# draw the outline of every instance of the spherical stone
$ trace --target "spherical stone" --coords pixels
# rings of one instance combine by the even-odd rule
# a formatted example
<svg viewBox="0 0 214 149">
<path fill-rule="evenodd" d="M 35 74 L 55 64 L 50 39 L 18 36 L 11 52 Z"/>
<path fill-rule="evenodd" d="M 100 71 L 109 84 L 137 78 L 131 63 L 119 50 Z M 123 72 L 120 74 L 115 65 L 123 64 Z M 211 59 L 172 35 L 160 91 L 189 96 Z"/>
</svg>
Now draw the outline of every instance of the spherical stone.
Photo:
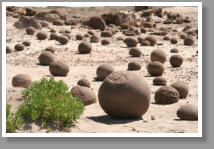
<svg viewBox="0 0 214 149">
<path fill-rule="evenodd" d="M 111 42 L 107 39 L 103 39 L 101 42 L 102 45 L 109 45 L 110 43 Z"/>
<path fill-rule="evenodd" d="M 110 31 L 104 31 L 102 32 L 101 33 L 101 37 L 112 37 L 113 35 L 114 34 Z"/>
<path fill-rule="evenodd" d="M 78 49 L 79 53 L 84 54 L 90 53 L 92 51 L 92 47 L 90 43 L 86 41 L 84 41 L 80 43 L 78 47 Z"/>
<path fill-rule="evenodd" d="M 31 44 L 31 42 L 27 40 L 22 42 L 24 43 L 23 44 L 26 46 L 30 46 Z"/>
<path fill-rule="evenodd" d="M 54 53 L 56 50 L 56 48 L 52 46 L 50 46 L 46 48 L 45 51 L 49 51 L 54 54 Z"/>
<path fill-rule="evenodd" d="M 150 42 L 146 40 L 144 40 L 141 42 L 141 46 L 150 46 Z"/>
<path fill-rule="evenodd" d="M 64 22 L 60 20 L 54 20 L 53 23 L 53 25 L 59 26 L 63 26 L 64 24 Z"/>
<path fill-rule="evenodd" d="M 53 54 L 51 54 L 53 53 L 49 51 L 45 51 L 41 53 L 39 57 L 39 61 L 41 65 L 48 65 L 56 60 L 55 59 L 55 58 Z"/>
<path fill-rule="evenodd" d="M 165 63 L 167 58 L 167 57 L 164 51 L 162 50 L 153 50 L 151 53 L 150 58 L 152 62 L 155 61 L 160 61 L 158 62 Z"/>
<path fill-rule="evenodd" d="M 67 33 L 65 33 L 61 34 L 69 39 L 71 39 L 71 36 Z"/>
<path fill-rule="evenodd" d="M 176 89 L 175 89 L 172 87 L 166 86 L 162 86 L 164 87 L 160 87 L 155 93 L 155 102 L 158 104 L 170 104 L 175 103 L 179 101 L 179 94 Z"/>
<path fill-rule="evenodd" d="M 118 71 L 111 73 L 104 81 L 99 88 L 98 95 L 99 103 L 104 111 L 110 116 L 112 117 L 119 118 L 133 118 L 140 117 L 146 113 L 149 107 L 150 103 L 150 89 L 148 84 L 143 78 L 136 74 L 132 72 L 122 71 Z"/>
<path fill-rule="evenodd" d="M 69 68 L 64 62 L 60 61 L 55 61 L 49 64 L 49 69 L 50 73 L 54 76 L 66 76 L 68 73 L 69 72 Z"/>
<path fill-rule="evenodd" d="M 155 37 L 150 35 L 151 36 L 148 36 L 144 39 L 147 40 L 150 42 L 150 46 L 154 46 L 157 42 L 157 41 Z"/>
<path fill-rule="evenodd" d="M 179 93 L 181 99 L 182 98 L 186 98 L 189 92 L 189 87 L 187 83 L 183 81 L 178 81 L 176 82 L 172 84 L 171 83 L 171 87 L 175 88 Z"/>
<path fill-rule="evenodd" d="M 72 93 L 73 97 L 77 97 L 82 100 L 85 106 L 95 103 L 96 103 L 97 99 L 96 100 L 96 95 L 91 89 L 87 87 L 81 86 L 77 85 L 79 86 L 76 86 L 71 89 L 71 95 Z"/>
<path fill-rule="evenodd" d="M 157 61 L 155 61 L 148 64 L 148 73 L 152 76 L 161 76 L 163 74 L 164 70 L 164 65 L 161 63 Z"/>
<path fill-rule="evenodd" d="M 49 23 L 46 21 L 42 21 L 39 23 L 43 26 L 41 27 L 49 27 Z"/>
<path fill-rule="evenodd" d="M 69 39 L 68 38 L 67 36 L 59 36 L 58 41 L 63 45 L 67 44 Z"/>
<path fill-rule="evenodd" d="M 60 36 L 55 33 L 51 33 L 50 36 L 50 40 L 58 40 L 59 37 Z"/>
<path fill-rule="evenodd" d="M 77 82 L 77 86 L 78 85 L 90 88 L 90 81 L 87 79 L 81 79 Z"/>
<path fill-rule="evenodd" d="M 36 35 L 38 40 L 45 40 L 47 38 L 47 34 L 44 32 L 38 32 L 37 35 Z"/>
<path fill-rule="evenodd" d="M 138 45 L 138 40 L 134 37 L 127 37 L 124 41 L 125 44 L 129 47 L 136 47 L 137 43 Z"/>
<path fill-rule="evenodd" d="M 15 75 L 12 79 L 12 85 L 15 87 L 19 87 L 28 88 L 32 83 L 32 79 L 29 75 L 23 74 L 19 74 Z"/>
<path fill-rule="evenodd" d="M 128 63 L 128 70 L 140 70 L 141 68 L 141 63 L 140 62 L 136 60 L 132 60 L 132 61 Z"/>
<path fill-rule="evenodd" d="M 176 48 L 174 48 L 169 51 L 172 53 L 178 53 L 180 51 Z"/>
<path fill-rule="evenodd" d="M 194 43 L 194 39 L 190 37 L 188 37 L 184 39 L 184 45 L 189 46 L 193 45 Z"/>
<path fill-rule="evenodd" d="M 96 71 L 97 79 L 98 80 L 99 80 L 103 81 L 107 76 L 113 72 L 114 72 L 114 67 L 110 64 L 104 63 L 106 64 L 103 64 L 99 65 Z"/>
<path fill-rule="evenodd" d="M 99 41 L 99 37 L 95 35 L 92 35 L 90 38 L 90 42 L 94 43 L 98 43 Z"/>
<path fill-rule="evenodd" d="M 186 105 L 182 105 L 177 111 L 177 115 L 180 119 L 185 120 L 198 120 L 198 111 L 197 106 L 190 104 L 184 104 Z"/>
<path fill-rule="evenodd" d="M 12 52 L 12 48 L 11 48 L 8 46 L 6 46 L 6 53 L 11 53 Z"/>
<path fill-rule="evenodd" d="M 169 40 L 171 39 L 167 36 L 165 36 L 164 35 L 163 40 Z"/>
<path fill-rule="evenodd" d="M 167 85 L 167 81 L 164 77 L 160 76 L 159 77 L 155 77 L 153 80 L 153 83 L 154 85 L 163 86 Z"/>
<path fill-rule="evenodd" d="M 173 55 L 170 57 L 170 63 L 172 66 L 173 67 L 180 67 L 183 63 L 183 57 L 181 55 L 177 54 Z"/>
<path fill-rule="evenodd" d="M 16 44 L 15 46 L 15 50 L 18 51 L 23 51 L 24 49 L 24 44 Z"/>
<path fill-rule="evenodd" d="M 88 26 L 93 27 L 91 28 L 95 29 L 105 30 L 106 25 L 105 22 L 101 17 L 95 16 L 96 17 L 91 17 L 88 22 Z"/>
<path fill-rule="evenodd" d="M 170 42 L 173 44 L 177 44 L 177 39 L 175 38 L 171 38 Z"/>
<path fill-rule="evenodd" d="M 26 29 L 26 34 L 31 35 L 33 35 L 35 33 L 35 29 L 32 27 L 30 27 Z"/>
<path fill-rule="evenodd" d="M 139 48 L 133 47 L 135 48 L 131 48 L 129 52 L 129 56 L 130 55 L 133 57 L 140 57 L 142 54 Z"/>
<path fill-rule="evenodd" d="M 83 35 L 79 34 L 76 35 L 76 40 L 82 40 L 83 39 Z"/>
</svg>

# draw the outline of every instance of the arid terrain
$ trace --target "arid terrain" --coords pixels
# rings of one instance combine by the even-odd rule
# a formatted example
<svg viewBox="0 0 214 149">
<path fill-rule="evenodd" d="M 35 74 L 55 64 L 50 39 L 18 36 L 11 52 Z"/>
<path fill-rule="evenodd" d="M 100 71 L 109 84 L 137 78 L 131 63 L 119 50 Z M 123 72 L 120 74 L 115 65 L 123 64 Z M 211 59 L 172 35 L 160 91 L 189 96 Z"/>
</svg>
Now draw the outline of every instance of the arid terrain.
<svg viewBox="0 0 214 149">
<path fill-rule="evenodd" d="M 134 72 L 145 78 L 150 87 L 151 93 L 151 103 L 148 111 L 143 115 L 142 119 L 114 119 L 110 117 L 104 112 L 100 106 L 97 97 L 97 103 L 86 106 L 84 112 L 70 132 L 74 133 L 78 132 L 83 133 L 87 132 L 96 133 L 146 133 L 197 133 L 198 129 L 198 121 L 191 121 L 181 120 L 177 117 L 176 112 L 179 107 L 186 103 L 197 105 L 198 101 L 198 57 L 197 53 L 198 47 L 198 40 L 194 36 L 194 45 L 190 46 L 185 46 L 182 39 L 180 39 L 179 34 L 185 26 L 189 25 L 193 29 L 197 29 L 198 21 L 198 12 L 197 7 L 162 7 L 163 11 L 177 13 L 181 13 L 184 17 L 188 16 L 191 21 L 190 23 L 174 24 L 163 24 L 162 22 L 166 17 L 160 18 L 156 16 L 151 17 L 155 21 L 160 21 L 155 28 L 148 28 L 146 33 L 142 33 L 136 36 L 140 36 L 144 38 L 153 32 L 157 31 L 161 28 L 171 28 L 166 36 L 177 38 L 178 44 L 172 44 L 167 40 L 163 40 L 163 36 L 155 36 L 158 43 L 154 46 L 142 46 L 138 43 L 137 47 L 143 52 L 143 56 L 134 58 L 129 55 L 129 49 L 123 41 L 117 38 L 121 36 L 126 37 L 121 31 L 116 32 L 112 37 L 105 37 L 111 41 L 109 45 L 101 45 L 101 41 L 104 37 L 99 37 L 102 31 L 98 30 L 93 30 L 88 27 L 80 24 L 57 26 L 48 21 L 50 27 L 44 27 L 41 29 L 48 34 L 48 38 L 51 33 L 50 30 L 53 29 L 58 33 L 63 30 L 70 30 L 69 34 L 71 38 L 67 44 L 63 45 L 57 41 L 47 39 L 39 41 L 36 37 L 36 33 L 40 31 L 38 29 L 34 35 L 26 35 L 25 28 L 19 29 L 13 25 L 20 19 L 9 14 L 6 19 L 6 45 L 12 48 L 13 52 L 6 54 L 6 86 L 7 104 L 11 104 L 12 111 L 16 111 L 17 107 L 22 103 L 21 91 L 25 88 L 12 87 L 12 78 L 17 74 L 23 73 L 31 76 L 33 81 L 39 80 L 43 77 L 51 77 L 48 66 L 43 66 L 39 65 L 38 57 L 45 48 L 52 46 L 56 48 L 54 55 L 57 59 L 66 63 L 69 67 L 69 74 L 65 77 L 53 77 L 57 80 L 63 80 L 69 86 L 69 90 L 76 85 L 78 80 L 82 78 L 87 78 L 91 83 L 91 89 L 97 94 L 102 81 L 95 81 L 97 67 L 103 63 L 109 63 L 113 65 L 116 71 L 123 70 L 127 70 L 128 64 L 131 60 L 136 59 L 141 62 L 141 70 L 135 71 Z M 153 85 L 153 81 L 154 77 L 150 76 L 147 70 L 147 66 L 150 59 L 150 53 L 156 49 L 162 49 L 167 55 L 167 60 L 164 64 L 165 71 L 162 76 L 167 79 L 167 86 L 179 80 L 187 82 L 189 86 L 189 95 L 184 99 L 180 99 L 177 103 L 166 105 L 162 105 L 154 103 L 154 93 L 160 86 Z M 38 11 L 46 11 L 50 9 L 56 9 L 70 17 L 75 16 L 78 18 L 86 19 L 93 16 L 111 12 L 125 12 L 134 13 L 140 19 L 140 12 L 135 12 L 133 7 L 107 7 L 75 8 L 55 8 L 34 8 Z M 87 31 L 92 30 L 101 40 L 97 43 L 92 43 L 92 50 L 90 54 L 78 54 L 78 46 L 81 40 L 76 40 L 76 36 L 79 32 L 84 35 Z M 173 68 L 170 64 L 169 60 L 170 56 L 174 54 L 169 51 L 174 48 L 179 49 L 179 54 L 183 56 L 184 61 L 181 67 Z M 27 132 L 31 133 L 40 132 L 46 132 L 46 129 L 42 129 L 35 123 L 29 123 L 22 129 L 17 130 L 16 132 Z M 14 47 L 17 43 L 21 43 L 26 40 L 28 40 L 32 43 L 22 51 L 15 51 Z M 89 41 L 89 37 L 84 39 Z"/>
</svg>

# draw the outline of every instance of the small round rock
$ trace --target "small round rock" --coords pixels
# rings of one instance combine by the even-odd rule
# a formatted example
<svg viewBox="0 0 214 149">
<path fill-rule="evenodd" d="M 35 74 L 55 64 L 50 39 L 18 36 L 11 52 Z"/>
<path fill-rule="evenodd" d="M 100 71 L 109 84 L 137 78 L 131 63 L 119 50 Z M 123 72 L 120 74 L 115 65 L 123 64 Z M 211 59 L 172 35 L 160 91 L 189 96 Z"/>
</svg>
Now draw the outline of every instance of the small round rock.
<svg viewBox="0 0 214 149">
<path fill-rule="evenodd" d="M 141 68 L 141 63 L 140 62 L 136 60 L 132 60 L 132 61 L 128 63 L 128 70 L 140 70 Z"/>
<path fill-rule="evenodd" d="M 131 48 L 129 52 L 129 56 L 130 55 L 133 57 L 140 57 L 142 54 L 139 48 L 133 47 L 135 48 Z"/>
<path fill-rule="evenodd" d="M 150 42 L 148 40 L 144 40 L 141 42 L 141 46 L 150 46 Z"/>
<path fill-rule="evenodd" d="M 19 74 L 15 75 L 12 79 L 12 85 L 15 87 L 19 87 L 28 88 L 32 83 L 32 79 L 29 75 L 23 74 Z"/>
<path fill-rule="evenodd" d="M 31 44 L 31 42 L 27 40 L 22 42 L 24 43 L 23 44 L 26 46 L 30 46 Z"/>
<path fill-rule="evenodd" d="M 58 41 L 63 45 L 67 44 L 69 39 L 68 38 L 67 36 L 59 36 Z"/>
<path fill-rule="evenodd" d="M 170 57 L 170 63 L 172 66 L 173 67 L 180 67 L 183 63 L 183 57 L 181 55 L 177 54 L 173 55 Z"/>
<path fill-rule="evenodd" d="M 137 47 L 135 46 L 139 43 L 138 42 L 137 38 L 133 37 L 127 37 L 124 41 L 125 44 L 129 47 Z"/>
<path fill-rule="evenodd" d="M 98 80 L 103 81 L 107 76 L 113 72 L 114 72 L 114 68 L 111 64 L 105 63 L 100 65 L 99 65 L 96 71 L 97 79 Z"/>
<path fill-rule="evenodd" d="M 163 74 L 164 70 L 164 65 L 161 63 L 157 61 L 153 61 L 155 62 L 150 62 L 148 65 L 148 73 L 152 76 L 161 76 Z"/>
<path fill-rule="evenodd" d="M 35 33 L 35 29 L 33 27 L 29 27 L 25 30 L 26 32 L 26 34 L 31 35 L 33 35 Z"/>
<path fill-rule="evenodd" d="M 162 63 L 165 63 L 167 58 L 166 53 L 162 50 L 153 50 L 150 56 L 151 61 L 153 62 L 154 61 L 158 61 Z"/>
<path fill-rule="evenodd" d="M 76 40 L 82 40 L 83 39 L 83 35 L 81 34 L 77 34 L 76 36 Z"/>
<path fill-rule="evenodd" d="M 48 51 L 44 51 L 44 53 L 43 51 L 39 57 L 39 61 L 41 65 L 48 65 L 56 60 L 55 59 L 55 58 L 52 52 Z"/>
<path fill-rule="evenodd" d="M 47 38 L 47 34 L 44 32 L 38 32 L 37 35 L 36 35 L 38 40 L 45 40 Z"/>
<path fill-rule="evenodd" d="M 95 103 L 96 103 L 97 99 L 96 100 L 96 95 L 90 88 L 82 86 L 76 85 L 78 86 L 74 86 L 71 90 L 72 91 L 70 91 L 73 96 L 73 97 L 77 97 L 82 100 L 85 106 Z"/>
<path fill-rule="evenodd" d="M 186 98 L 189 92 L 189 88 L 188 83 L 187 83 L 183 81 L 178 81 L 176 82 L 171 84 L 171 87 L 175 88 L 179 93 L 180 94 L 180 98 Z"/>
<path fill-rule="evenodd" d="M 23 51 L 24 49 L 24 44 L 16 44 L 15 46 L 15 50 L 18 51 Z"/>
<path fill-rule="evenodd" d="M 55 61 L 49 64 L 49 69 L 50 73 L 54 76 L 66 76 L 68 73 L 69 72 L 69 68 L 64 62 L 60 61 Z"/>
<path fill-rule="evenodd" d="M 190 37 L 188 37 L 184 39 L 184 45 L 189 46 L 193 45 L 194 43 L 194 39 Z"/>
<path fill-rule="evenodd" d="M 78 50 L 80 54 L 87 54 L 91 52 L 92 51 L 92 47 L 90 43 L 86 41 L 84 41 L 80 43 L 78 47 Z"/>
<path fill-rule="evenodd" d="M 186 105 L 182 105 L 177 111 L 177 116 L 182 120 L 198 120 L 198 111 L 197 106 L 190 104 L 184 104 Z"/>
<path fill-rule="evenodd" d="M 90 81 L 87 79 L 83 78 L 83 79 L 78 80 L 77 85 L 78 85 L 90 88 Z"/>
<path fill-rule="evenodd" d="M 177 39 L 175 38 L 171 38 L 170 42 L 172 43 L 170 44 L 177 44 Z"/>
<path fill-rule="evenodd" d="M 159 77 L 155 77 L 153 80 L 153 84 L 159 86 L 166 86 L 167 85 L 167 81 L 164 77 L 160 76 Z"/>
<path fill-rule="evenodd" d="M 178 91 L 174 88 L 169 86 L 162 86 L 164 87 L 160 87 L 155 93 L 155 97 L 154 98 L 156 103 L 159 104 L 170 104 L 175 103 L 179 101 L 179 95 Z"/>
<path fill-rule="evenodd" d="M 103 39 L 101 42 L 102 45 L 109 45 L 110 43 L 111 42 L 107 39 Z"/>
</svg>

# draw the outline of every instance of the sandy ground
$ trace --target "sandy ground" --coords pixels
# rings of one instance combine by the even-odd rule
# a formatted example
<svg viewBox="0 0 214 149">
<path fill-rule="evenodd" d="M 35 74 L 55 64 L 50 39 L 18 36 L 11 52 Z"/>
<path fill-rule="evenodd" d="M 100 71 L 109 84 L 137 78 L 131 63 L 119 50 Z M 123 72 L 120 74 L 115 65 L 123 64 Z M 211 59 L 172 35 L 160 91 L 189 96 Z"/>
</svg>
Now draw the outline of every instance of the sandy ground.
<svg viewBox="0 0 214 149">
<path fill-rule="evenodd" d="M 60 45 L 57 41 L 45 40 L 40 41 L 36 39 L 36 35 L 26 35 L 25 30 L 15 28 L 12 24 L 18 20 L 17 18 L 7 17 L 7 45 L 13 47 L 18 43 L 28 40 L 31 40 L 31 46 L 24 49 L 24 51 L 16 52 L 14 51 L 7 55 L 6 78 L 7 104 L 12 105 L 12 111 L 15 111 L 22 101 L 20 93 L 23 89 L 12 87 L 11 81 L 13 76 L 19 73 L 24 73 L 30 75 L 34 81 L 39 80 L 43 77 L 51 77 L 48 66 L 42 66 L 38 65 L 38 57 L 43 49 L 49 46 L 53 46 L 57 48 L 57 50 L 54 55 L 56 56 L 58 60 L 62 60 L 69 65 L 70 71 L 66 77 L 55 77 L 56 80 L 62 80 L 69 86 L 69 90 L 74 86 L 75 86 L 78 80 L 84 77 L 88 78 L 91 82 L 91 89 L 97 94 L 101 82 L 94 81 L 94 77 L 96 77 L 96 68 L 104 62 L 113 64 L 116 70 L 126 70 L 129 61 L 133 59 L 139 59 L 142 63 L 142 70 L 134 72 L 145 78 L 150 85 L 151 93 L 151 102 L 149 110 L 141 119 L 121 120 L 116 120 L 107 116 L 98 103 L 90 105 L 85 107 L 85 110 L 75 126 L 71 128 L 71 132 L 92 132 L 96 133 L 103 132 L 130 132 L 137 133 L 141 132 L 148 133 L 196 133 L 198 129 L 198 121 L 180 121 L 176 115 L 177 108 L 186 103 L 191 103 L 197 105 L 198 97 L 198 56 L 196 55 L 197 47 L 197 39 L 194 46 L 183 46 L 183 40 L 179 38 L 177 33 L 171 31 L 170 35 L 175 37 L 179 40 L 177 45 L 173 45 L 168 41 L 163 41 L 161 36 L 157 36 L 158 42 L 164 44 L 151 47 L 143 47 L 139 45 L 138 46 L 145 55 L 139 58 L 133 58 L 128 55 L 128 49 L 123 42 L 115 39 L 122 34 L 120 33 L 115 34 L 113 38 L 110 38 L 112 44 L 105 46 L 101 45 L 101 43 L 92 43 L 93 49 L 92 54 L 81 55 L 77 53 L 77 48 L 80 41 L 75 40 L 75 35 L 78 33 L 87 33 L 88 29 L 84 28 L 80 28 L 77 26 L 70 30 L 71 40 L 65 45 Z M 155 49 L 163 49 L 167 55 L 167 61 L 165 64 L 165 71 L 163 75 L 167 80 L 169 85 L 178 80 L 188 81 L 190 89 L 188 97 L 174 104 L 168 105 L 159 105 L 154 103 L 154 92 L 160 87 L 153 85 L 152 81 L 154 77 L 150 77 L 147 71 L 146 67 L 150 58 L 150 52 Z M 189 16 L 192 20 L 191 27 L 197 28 L 197 7 L 168 7 L 163 10 L 174 12 L 181 12 L 185 16 Z M 169 62 L 169 58 L 172 54 L 169 50 L 175 47 L 179 49 L 179 53 L 184 57 L 184 64 L 179 68 L 172 68 Z M 16 131 L 19 132 L 46 132 L 46 129 L 41 129 L 35 123 L 26 125 L 23 129 Z M 181 31 L 186 24 L 179 25 L 175 24 L 170 25 L 158 24 L 158 27 L 164 26 L 165 27 L 169 26 L 180 31 Z M 70 26 L 54 26 L 50 24 L 51 27 L 58 31 L 62 29 L 70 29 Z M 97 35 L 100 35 L 100 31 L 95 31 Z M 148 33 L 140 35 L 144 37 L 148 35 Z M 43 30 L 50 31 L 46 28 L 43 28 Z M 71 11 L 76 12 L 72 8 Z"/>
</svg>

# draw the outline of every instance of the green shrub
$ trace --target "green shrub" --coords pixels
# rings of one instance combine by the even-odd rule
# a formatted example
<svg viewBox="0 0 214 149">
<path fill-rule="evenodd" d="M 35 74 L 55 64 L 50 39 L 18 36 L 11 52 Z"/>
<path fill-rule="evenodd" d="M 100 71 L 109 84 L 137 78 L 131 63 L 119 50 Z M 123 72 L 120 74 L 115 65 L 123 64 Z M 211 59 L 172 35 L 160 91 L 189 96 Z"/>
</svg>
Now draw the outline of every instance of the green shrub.
<svg viewBox="0 0 214 149">
<path fill-rule="evenodd" d="M 22 94 L 25 100 L 21 105 L 19 108 L 19 111 L 24 118 L 28 120 L 34 121 L 38 121 L 42 122 L 43 125 L 46 126 L 46 124 L 50 124 L 53 126 L 61 128 L 65 127 L 69 127 L 79 118 L 82 113 L 84 109 L 83 101 L 78 98 L 74 97 L 73 98 L 70 92 L 68 92 L 68 88 L 66 84 L 62 81 L 56 81 L 52 78 L 49 79 L 43 78 L 39 81 L 37 81 L 33 82 L 31 86 L 23 91 Z"/>
<path fill-rule="evenodd" d="M 15 114 L 10 112 L 11 107 L 9 106 L 11 105 L 7 105 L 6 108 L 6 132 L 9 133 L 14 133 L 17 128 L 21 128 L 23 125 L 23 119 L 21 117 L 19 112 L 15 113 Z"/>
</svg>

